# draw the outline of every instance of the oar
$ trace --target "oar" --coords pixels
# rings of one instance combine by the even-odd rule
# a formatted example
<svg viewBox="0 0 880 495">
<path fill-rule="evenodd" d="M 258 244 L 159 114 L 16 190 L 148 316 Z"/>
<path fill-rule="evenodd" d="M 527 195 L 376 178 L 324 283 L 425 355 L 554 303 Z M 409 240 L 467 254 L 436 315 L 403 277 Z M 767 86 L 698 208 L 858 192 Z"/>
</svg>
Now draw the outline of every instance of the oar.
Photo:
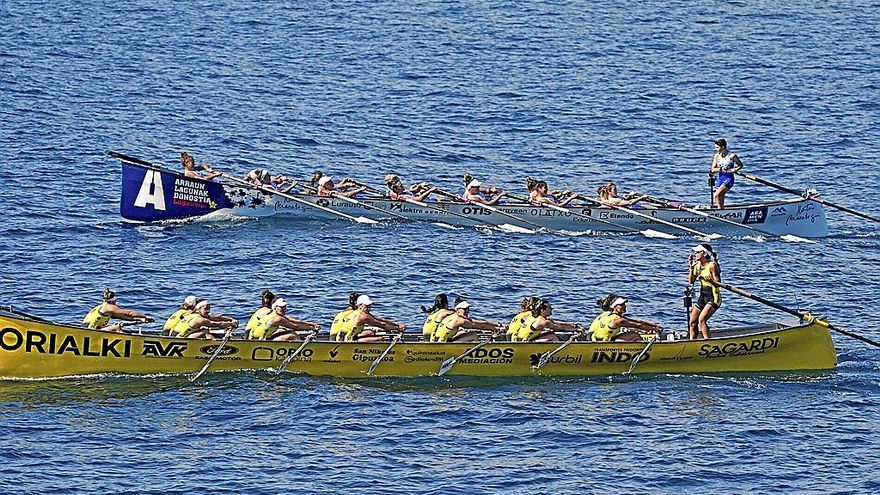
<svg viewBox="0 0 880 495">
<path fill-rule="evenodd" d="M 632 215 L 642 217 L 673 228 L 681 230 L 697 236 L 706 238 L 711 240 L 722 237 L 721 235 L 704 233 L 691 228 L 682 226 L 647 214 L 642 213 L 627 207 L 605 203 L 597 199 L 594 199 L 583 195 L 579 195 L 580 198 L 589 201 L 598 205 L 620 210 L 632 214 Z"/>
<path fill-rule="evenodd" d="M 540 358 L 538 363 L 533 367 L 535 370 L 539 370 L 549 362 L 552 356 L 560 352 L 575 341 L 576 339 L 584 334 L 584 329 L 578 326 L 578 330 L 571 335 L 568 340 L 553 350 L 543 353 Z"/>
<path fill-rule="evenodd" d="M 545 206 L 549 208 L 575 216 L 605 224 L 622 230 L 626 232 L 641 234 L 650 238 L 677 239 L 674 235 L 650 229 L 639 230 L 624 226 L 616 223 L 576 212 L 568 208 L 547 203 L 536 204 L 529 197 L 512 194 L 508 194 L 513 198 L 533 204 L 537 206 Z"/>
<path fill-rule="evenodd" d="M 474 223 L 476 227 L 487 227 L 487 225 L 496 227 L 499 225 L 486 222 L 469 217 L 466 215 L 461 214 L 438 207 L 425 202 L 407 198 L 401 198 L 400 200 L 425 208 L 458 217 L 467 220 L 471 223 Z M 374 187 L 355 181 L 357 185 L 364 187 L 369 191 L 377 194 L 384 195 L 384 192 Z M 448 228 L 456 228 L 448 223 L 441 222 L 432 222 L 436 225 Z"/>
<path fill-rule="evenodd" d="M 285 193 L 263 186 L 258 186 L 244 180 L 222 172 L 223 177 L 236 182 L 241 183 L 253 188 L 296 202 L 342 217 L 354 222 L 368 224 L 375 224 L 379 223 L 375 220 L 361 216 L 356 217 L 348 214 L 301 199 L 289 194 Z"/>
<path fill-rule="evenodd" d="M 495 341 L 499 333 L 492 333 L 488 340 L 487 340 L 477 344 L 470 348 L 460 355 L 445 360 L 438 371 L 437 376 L 442 376 L 452 369 L 455 364 L 460 360 L 468 356 L 477 350 Z"/>
<path fill-rule="evenodd" d="M 299 347 L 292 353 L 287 356 L 280 364 L 278 368 L 275 373 L 276 375 L 280 375 L 284 370 L 288 364 L 304 350 L 306 346 L 310 343 L 316 338 L 318 332 L 317 330 L 312 332 L 307 336 Z"/>
<path fill-rule="evenodd" d="M 776 309 L 797 317 L 802 320 L 809 322 L 813 322 L 821 326 L 876 347 L 880 347 L 880 343 L 871 339 L 844 329 L 839 328 L 821 319 L 804 312 L 797 311 L 778 304 L 749 293 L 743 290 L 725 283 L 719 283 L 714 285 L 716 285 L 734 293 Z"/>
<path fill-rule="evenodd" d="M 381 362 L 396 344 L 400 342 L 403 338 L 404 332 L 400 332 L 393 338 L 390 344 L 378 358 L 372 362 L 367 372 L 367 375 L 372 376 L 378 366 Z"/>
<path fill-rule="evenodd" d="M 495 213 L 528 225 L 534 226 L 537 230 L 553 232 L 552 230 L 541 225 L 524 219 L 516 215 L 505 212 L 492 206 L 472 201 L 466 201 L 459 196 L 447 191 L 437 188 L 436 193 L 452 199 L 486 209 Z M 537 231 L 515 225 L 505 223 L 503 224 L 498 224 L 498 228 L 511 232 L 532 234 Z"/>
<path fill-rule="evenodd" d="M 880 218 L 875 217 L 865 213 L 857 211 L 847 207 L 833 203 L 813 195 L 805 195 L 803 192 L 783 186 L 759 177 L 739 171 L 737 174 L 755 182 L 772 187 L 785 192 L 808 199 L 827 206 L 876 222 L 880 222 Z"/>
<path fill-rule="evenodd" d="M 622 374 L 627 375 L 632 373 L 635 368 L 637 364 L 655 342 L 659 341 L 659 334 L 656 334 L 652 340 L 650 340 L 643 350 L 634 358 L 630 365 L 629 369 Z"/>
<path fill-rule="evenodd" d="M 230 339 L 232 335 L 233 329 L 229 328 L 226 332 L 223 339 L 214 351 L 202 368 L 194 375 L 188 381 L 193 382 L 198 379 L 201 375 L 205 373 L 213 361 L 220 353 L 222 349 Z"/>
<path fill-rule="evenodd" d="M 711 218 L 721 222 L 773 237 L 778 237 L 784 241 L 793 242 L 816 243 L 816 241 L 797 236 L 792 234 L 778 235 L 769 231 L 741 223 L 707 212 L 687 207 L 681 204 L 672 202 L 658 198 L 647 196 L 646 199 L 664 206 L 677 209 L 708 218 Z"/>
</svg>

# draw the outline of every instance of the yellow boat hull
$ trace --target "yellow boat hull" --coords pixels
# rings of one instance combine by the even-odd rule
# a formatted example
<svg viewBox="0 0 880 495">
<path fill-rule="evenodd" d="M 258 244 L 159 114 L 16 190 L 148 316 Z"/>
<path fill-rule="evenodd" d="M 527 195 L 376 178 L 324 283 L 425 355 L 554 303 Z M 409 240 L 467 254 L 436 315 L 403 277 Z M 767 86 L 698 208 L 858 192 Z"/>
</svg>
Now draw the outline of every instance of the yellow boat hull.
<svg viewBox="0 0 880 495">
<path fill-rule="evenodd" d="M 73 326 L 13 317 L 0 314 L 0 377 L 7 379 L 34 379 L 109 373 L 130 374 L 166 374 L 191 373 L 200 369 L 220 342 L 88 330 Z M 657 342 L 650 347 L 634 369 L 634 373 L 703 373 L 756 372 L 834 369 L 837 362 L 833 342 L 828 329 L 815 323 L 777 328 L 741 336 L 698 341 Z M 619 374 L 628 370 L 632 361 L 645 347 L 647 343 L 610 343 L 576 342 L 557 353 L 540 371 L 533 368 L 542 354 L 557 348 L 560 344 L 498 342 L 486 345 L 467 358 L 460 359 L 448 374 L 475 376 L 590 376 Z M 385 343 L 368 344 L 360 343 L 312 342 L 285 368 L 288 372 L 341 377 L 363 377 L 372 363 L 389 345 Z M 472 344 L 445 344 L 401 342 L 393 348 L 375 370 L 375 376 L 436 376 L 443 360 L 463 354 Z M 299 343 L 230 340 L 210 367 L 210 371 L 276 369 L 287 355 L 299 347 Z"/>
</svg>

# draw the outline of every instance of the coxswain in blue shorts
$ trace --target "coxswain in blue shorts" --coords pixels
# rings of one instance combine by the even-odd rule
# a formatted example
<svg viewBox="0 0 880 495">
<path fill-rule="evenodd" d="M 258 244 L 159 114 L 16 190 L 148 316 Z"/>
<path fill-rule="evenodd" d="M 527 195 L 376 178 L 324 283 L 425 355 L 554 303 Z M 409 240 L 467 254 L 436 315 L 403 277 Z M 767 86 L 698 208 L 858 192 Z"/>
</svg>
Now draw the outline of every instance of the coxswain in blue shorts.
<svg viewBox="0 0 880 495">
<path fill-rule="evenodd" d="M 737 154 L 730 152 L 727 148 L 727 143 L 725 139 L 717 139 L 714 144 L 715 152 L 710 170 L 710 173 L 717 173 L 716 189 L 713 195 L 715 205 L 719 208 L 723 208 L 726 194 L 733 186 L 735 173 L 743 168 L 743 164 Z"/>
</svg>

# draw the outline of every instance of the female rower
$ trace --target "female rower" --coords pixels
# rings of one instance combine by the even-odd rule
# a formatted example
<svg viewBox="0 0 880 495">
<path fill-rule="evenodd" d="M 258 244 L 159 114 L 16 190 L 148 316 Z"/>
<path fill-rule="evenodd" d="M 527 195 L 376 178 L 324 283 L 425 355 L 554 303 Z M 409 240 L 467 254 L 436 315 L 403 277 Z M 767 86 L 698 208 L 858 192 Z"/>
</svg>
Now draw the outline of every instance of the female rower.
<svg viewBox="0 0 880 495">
<path fill-rule="evenodd" d="M 474 330 L 488 330 L 498 333 L 502 331 L 504 327 L 501 323 L 484 320 L 477 320 L 470 318 L 469 313 L 470 304 L 466 300 L 462 300 L 454 306 L 454 312 L 445 317 L 438 325 L 431 337 L 431 342 L 472 342 L 478 338 L 478 333 Z"/>
<path fill-rule="evenodd" d="M 190 154 L 184 151 L 180 155 L 183 169 L 185 170 L 185 176 L 188 177 L 206 180 L 211 180 L 223 174 L 216 171 L 207 164 L 203 164 L 199 166 L 196 166 L 194 157 Z M 207 175 L 203 175 L 199 173 L 200 170 L 207 172 Z"/>
<path fill-rule="evenodd" d="M 660 325 L 650 322 L 624 317 L 628 300 L 615 294 L 611 294 L 599 302 L 599 306 L 603 309 L 605 316 L 601 315 L 597 323 L 590 328 L 594 329 L 591 340 L 604 342 L 613 341 L 637 342 L 642 340 L 641 333 L 631 330 L 631 328 L 659 334 L 663 330 Z"/>
<path fill-rule="evenodd" d="M 319 196 L 334 196 L 351 197 L 366 190 L 366 186 L 358 186 L 355 184 L 344 181 L 338 185 L 334 184 L 331 176 L 322 176 L 318 181 L 318 188 L 317 192 Z"/>
<path fill-rule="evenodd" d="M 172 330 L 172 335 L 182 338 L 193 338 L 213 340 L 214 338 L 209 330 L 213 328 L 226 329 L 236 328 L 239 322 L 232 318 L 222 315 L 214 315 L 210 314 L 211 305 L 207 299 L 203 299 L 196 304 L 194 313 L 181 320 Z"/>
<path fill-rule="evenodd" d="M 372 300 L 366 295 L 360 295 L 356 301 L 356 305 L 357 309 L 344 318 L 341 324 L 340 332 L 343 336 L 343 341 L 352 341 L 372 343 L 373 342 L 383 342 L 384 338 L 369 330 L 365 330 L 363 326 L 368 325 L 390 331 L 405 332 L 405 325 L 372 315 L 371 312 Z"/>
<path fill-rule="evenodd" d="M 473 178 L 466 186 L 466 190 L 462 197 L 463 200 L 468 202 L 489 205 L 495 205 L 502 197 L 507 196 L 507 193 L 503 191 L 497 192 L 491 199 L 479 189 L 483 182 Z"/>
<path fill-rule="evenodd" d="M 155 321 L 153 319 L 137 311 L 122 308 L 116 305 L 117 298 L 116 293 L 109 288 L 105 288 L 102 295 L 102 303 L 92 308 L 84 318 L 83 323 L 86 328 L 93 329 L 99 329 L 114 332 L 122 332 L 122 324 L 117 324 L 109 325 L 111 318 L 119 319 L 124 321 L 148 323 Z"/>
<path fill-rule="evenodd" d="M 552 197 L 549 192 L 547 182 L 540 180 L 535 182 L 532 188 L 530 189 L 529 198 L 532 203 L 539 204 L 549 204 L 559 206 L 566 206 L 579 195 L 573 191 L 568 191 L 557 200 Z"/>
<path fill-rule="evenodd" d="M 718 173 L 718 178 L 716 184 L 717 189 L 714 191 L 713 197 L 718 208 L 723 208 L 726 195 L 733 186 L 734 182 L 734 174 L 743 168 L 743 164 L 737 154 L 730 152 L 727 148 L 727 143 L 725 139 L 717 139 L 714 144 L 715 151 L 710 169 L 710 173 Z"/>
<path fill-rule="evenodd" d="M 597 189 L 600 201 L 608 205 L 624 207 L 636 206 L 636 203 L 645 199 L 648 195 L 642 195 L 632 199 L 624 199 L 617 196 L 618 192 L 617 185 L 613 182 L 608 182 Z"/>
<path fill-rule="evenodd" d="M 530 315 L 519 329 L 516 340 L 520 341 L 535 342 L 556 342 L 560 340 L 554 331 L 576 331 L 580 329 L 577 324 L 552 320 L 550 317 L 552 314 L 552 306 L 548 300 L 544 299 L 537 299 L 532 303 Z"/>
<path fill-rule="evenodd" d="M 389 197 L 394 200 L 406 200 L 425 201 L 431 193 L 432 193 L 438 188 L 422 183 L 416 184 L 407 189 L 403 184 L 400 178 L 394 174 L 385 175 L 385 183 L 389 190 Z"/>
<path fill-rule="evenodd" d="M 289 341 L 296 341 L 300 339 L 296 332 L 297 330 L 310 331 L 318 331 L 321 326 L 314 323 L 290 318 L 286 316 L 286 310 L 288 303 L 282 298 L 276 298 L 271 306 L 271 312 L 260 318 L 251 333 L 250 338 L 256 340 Z"/>
<path fill-rule="evenodd" d="M 275 301 L 276 297 L 272 292 L 265 288 L 261 293 L 261 305 L 251 316 L 245 326 L 245 339 L 250 339 L 253 331 L 259 323 L 260 319 L 272 312 L 272 305 Z"/>
<path fill-rule="evenodd" d="M 169 335 L 174 326 L 187 316 L 193 313 L 198 299 L 193 295 L 189 295 L 184 300 L 180 309 L 174 312 L 167 320 L 163 327 L 163 335 Z"/>
<path fill-rule="evenodd" d="M 429 340 L 436 330 L 441 321 L 454 312 L 454 310 L 449 309 L 448 298 L 444 292 L 435 296 L 433 305 L 429 308 L 421 307 L 422 312 L 429 313 L 423 326 L 422 337 Z"/>
<path fill-rule="evenodd" d="M 516 340 L 520 330 L 527 320 L 529 320 L 531 315 L 531 307 L 533 302 L 539 298 L 528 296 L 522 299 L 519 312 L 511 319 L 506 332 L 507 337 L 511 340 Z"/>
<path fill-rule="evenodd" d="M 281 175 L 275 176 L 271 176 L 267 169 L 253 169 L 245 176 L 244 180 L 255 186 L 261 186 L 281 192 L 286 193 L 293 189 L 297 185 L 297 181 Z"/>
<path fill-rule="evenodd" d="M 710 330 L 708 326 L 708 320 L 721 306 L 721 294 L 718 286 L 721 282 L 720 274 L 721 270 L 715 253 L 710 244 L 704 243 L 692 248 L 693 253 L 688 257 L 689 267 L 689 274 L 688 278 L 690 285 L 699 278 L 700 284 L 700 295 L 691 311 L 690 319 L 689 338 L 693 340 L 697 338 L 697 326 L 704 339 L 710 339 Z"/>
<path fill-rule="evenodd" d="M 349 292 L 348 302 L 348 306 L 337 314 L 332 321 L 330 329 L 330 341 L 343 341 L 345 335 L 342 331 L 343 323 L 349 315 L 357 310 L 357 301 L 361 294 L 355 291 Z"/>
</svg>

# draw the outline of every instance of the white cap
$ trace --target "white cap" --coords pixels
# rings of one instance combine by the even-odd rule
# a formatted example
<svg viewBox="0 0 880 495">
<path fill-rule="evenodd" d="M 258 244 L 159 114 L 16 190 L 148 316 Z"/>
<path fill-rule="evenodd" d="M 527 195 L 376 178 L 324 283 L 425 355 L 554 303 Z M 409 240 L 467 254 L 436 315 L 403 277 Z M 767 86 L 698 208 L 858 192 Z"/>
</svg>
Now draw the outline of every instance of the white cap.
<svg viewBox="0 0 880 495">
<path fill-rule="evenodd" d="M 195 295 L 188 295 L 184 300 L 184 304 L 187 305 L 191 306 L 195 305 L 198 301 Z"/>
<path fill-rule="evenodd" d="M 706 247 L 701 244 L 692 247 L 693 252 L 702 252 L 706 254 L 707 256 L 711 256 L 712 254 Z"/>
<path fill-rule="evenodd" d="M 278 308 L 281 307 L 286 307 L 288 304 L 284 299 L 279 297 L 273 302 L 271 307 L 273 310 Z"/>
<path fill-rule="evenodd" d="M 362 295 L 357 298 L 356 303 L 357 307 L 362 305 L 367 306 L 371 306 L 373 303 L 369 296 L 365 295 Z"/>
<path fill-rule="evenodd" d="M 456 304 L 454 309 L 456 310 L 469 308 L 471 305 L 466 301 L 462 301 L 457 304 Z"/>
<path fill-rule="evenodd" d="M 200 309 L 203 307 L 210 305 L 210 302 L 206 299 L 204 299 L 202 300 L 196 304 L 195 309 Z"/>
<path fill-rule="evenodd" d="M 624 305 L 626 304 L 628 300 L 624 298 L 620 297 L 617 297 L 610 305 L 610 307 L 613 308 L 620 305 Z"/>
<path fill-rule="evenodd" d="M 482 182 L 476 179 L 473 179 L 468 183 L 467 188 L 468 189 L 475 187 L 478 187 L 482 185 Z"/>
<path fill-rule="evenodd" d="M 331 176 L 323 176 L 322 178 L 318 180 L 318 185 L 320 186 L 324 186 L 328 181 L 329 183 L 332 179 L 332 177 Z"/>
</svg>

